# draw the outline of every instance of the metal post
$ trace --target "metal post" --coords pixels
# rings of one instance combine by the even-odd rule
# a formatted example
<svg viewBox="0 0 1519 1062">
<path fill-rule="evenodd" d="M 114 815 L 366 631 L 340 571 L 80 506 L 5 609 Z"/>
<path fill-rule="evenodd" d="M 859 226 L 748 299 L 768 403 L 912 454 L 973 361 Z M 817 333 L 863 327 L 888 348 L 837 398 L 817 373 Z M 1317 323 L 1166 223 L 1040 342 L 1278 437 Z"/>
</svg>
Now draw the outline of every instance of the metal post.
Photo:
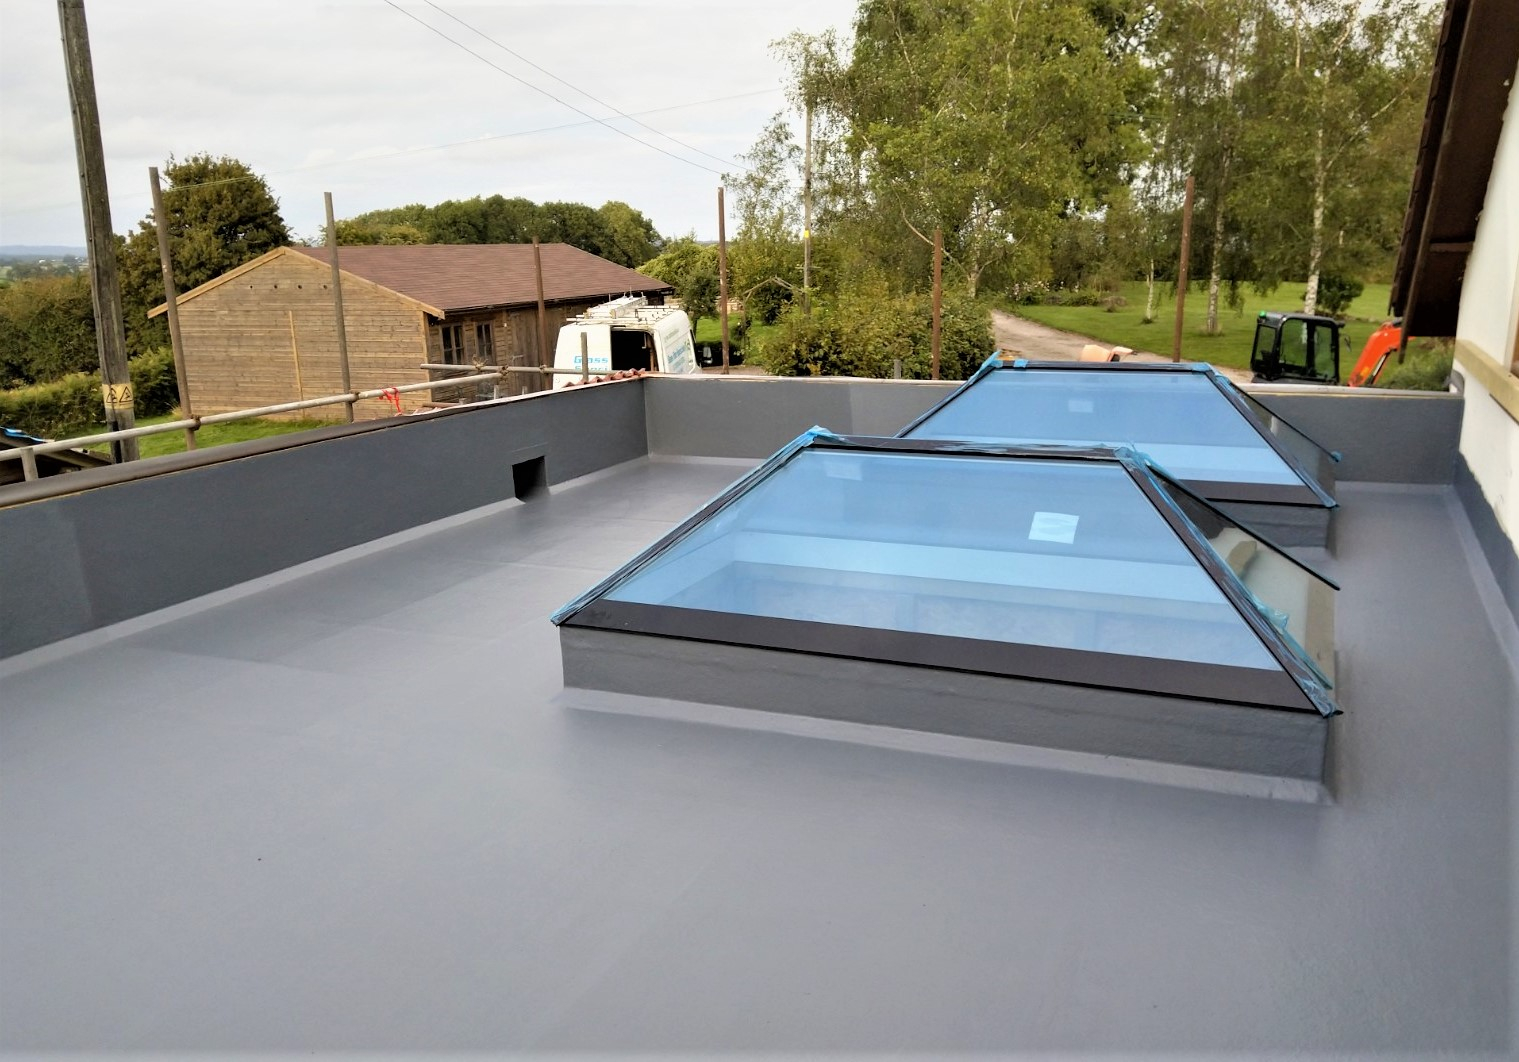
<svg viewBox="0 0 1519 1062">
<path fill-rule="evenodd" d="M 103 403 L 108 430 L 124 430 L 136 426 L 124 331 L 122 306 L 90 49 L 83 0 L 58 0 L 58 5 L 80 181 L 97 346 L 101 367 Z M 135 461 L 140 454 L 134 438 L 111 443 L 114 461 Z"/>
<path fill-rule="evenodd" d="M 337 234 L 335 224 L 331 192 L 324 192 L 324 198 L 327 228 L 327 241 L 331 266 L 333 296 L 342 390 L 352 394 L 341 283 Z M 351 424 L 354 420 L 354 401 L 345 404 L 346 420 Z"/>
<path fill-rule="evenodd" d="M 188 385 L 186 365 L 177 310 L 177 287 L 174 281 L 168 233 L 168 222 L 163 203 L 160 175 L 155 165 L 149 168 L 153 208 L 166 304 L 166 313 L 176 374 L 177 387 L 181 417 L 192 420 L 194 416 Z M 196 427 L 185 428 L 185 439 L 187 451 L 197 449 Z"/>
<path fill-rule="evenodd" d="M 34 481 L 39 478 L 39 474 L 34 450 L 28 446 L 20 450 L 20 458 L 23 468 L 24 479 L 28 481 Z"/>
<path fill-rule="evenodd" d="M 1177 300 L 1173 338 L 1172 362 L 1181 361 L 1181 353 L 1184 323 L 1184 306 L 1188 283 L 1188 271 L 1190 252 L 1190 242 L 1195 184 L 1194 176 L 1189 176 L 1186 183 L 1182 225 L 1180 254 L 1178 266 L 1177 285 Z"/>
<path fill-rule="evenodd" d="M 728 279 L 725 226 L 724 189 L 720 185 L 717 191 L 718 219 L 719 297 L 719 317 L 720 321 L 723 374 L 730 374 L 730 347 L 728 313 Z"/>
<path fill-rule="evenodd" d="M 541 254 L 539 239 L 535 236 L 532 241 L 536 283 L 537 305 L 538 352 L 540 366 L 551 365 L 547 343 L 546 312 Z M 545 376 L 543 382 L 552 384 L 552 376 Z"/>
<path fill-rule="evenodd" d="M 589 380 L 588 334 L 582 330 L 579 336 L 580 341 L 581 375 L 581 382 L 586 384 Z"/>
<path fill-rule="evenodd" d="M 942 275 L 943 242 L 942 237 L 942 228 L 936 228 L 934 233 L 931 344 L 931 379 L 940 380 L 941 360 Z"/>
</svg>

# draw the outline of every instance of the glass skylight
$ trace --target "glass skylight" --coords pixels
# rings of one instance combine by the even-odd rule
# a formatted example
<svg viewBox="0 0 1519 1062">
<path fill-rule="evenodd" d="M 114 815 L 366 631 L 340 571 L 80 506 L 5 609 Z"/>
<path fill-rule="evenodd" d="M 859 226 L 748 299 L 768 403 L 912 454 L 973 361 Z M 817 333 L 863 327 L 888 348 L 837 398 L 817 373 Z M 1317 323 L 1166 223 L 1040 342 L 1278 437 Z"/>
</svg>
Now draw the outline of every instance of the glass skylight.
<svg viewBox="0 0 1519 1062">
<path fill-rule="evenodd" d="M 976 648 L 1017 646 L 1015 667 L 1031 666 L 1045 678 L 1093 681 L 1082 661 L 1104 661 L 1107 674 L 1122 676 L 1128 659 L 1135 689 L 1158 677 L 1166 692 L 1187 693 L 1191 676 L 1216 693 L 1220 676 L 1293 678 L 1314 690 L 1292 707 L 1317 707 L 1333 650 L 1322 621 L 1329 587 L 1305 568 L 1163 478 L 1132 452 L 1059 447 L 1015 448 L 841 438 L 814 430 L 561 614 L 556 621 L 843 655 L 911 656 L 931 665 L 941 645 L 945 666 L 978 668 Z M 1005 672 L 1011 658 L 999 651 L 985 653 L 987 670 Z"/>
<path fill-rule="evenodd" d="M 1149 455 L 1176 478 L 1195 485 L 1211 498 L 1232 485 L 1258 490 L 1256 499 L 1332 505 L 1303 456 L 1316 456 L 1318 447 L 1205 366 L 1004 363 L 993 360 L 968 382 L 900 434 L 907 439 L 944 439 L 1021 444 L 1124 445 Z M 1272 432 L 1291 439 L 1282 442 Z M 1264 411 L 1269 422 L 1257 418 Z"/>
</svg>

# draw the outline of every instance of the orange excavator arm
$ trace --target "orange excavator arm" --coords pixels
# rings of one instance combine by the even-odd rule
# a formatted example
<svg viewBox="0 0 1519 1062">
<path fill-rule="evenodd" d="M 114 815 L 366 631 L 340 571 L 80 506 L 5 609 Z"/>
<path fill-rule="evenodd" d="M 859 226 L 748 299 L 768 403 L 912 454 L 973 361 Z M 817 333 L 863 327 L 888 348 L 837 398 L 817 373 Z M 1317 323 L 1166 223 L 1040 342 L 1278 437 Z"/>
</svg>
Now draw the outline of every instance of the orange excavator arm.
<svg viewBox="0 0 1519 1062">
<path fill-rule="evenodd" d="M 1350 387 L 1374 386 L 1392 354 L 1396 352 L 1402 340 L 1402 333 L 1399 324 L 1388 322 L 1372 333 L 1359 356 L 1348 381 Z"/>
</svg>

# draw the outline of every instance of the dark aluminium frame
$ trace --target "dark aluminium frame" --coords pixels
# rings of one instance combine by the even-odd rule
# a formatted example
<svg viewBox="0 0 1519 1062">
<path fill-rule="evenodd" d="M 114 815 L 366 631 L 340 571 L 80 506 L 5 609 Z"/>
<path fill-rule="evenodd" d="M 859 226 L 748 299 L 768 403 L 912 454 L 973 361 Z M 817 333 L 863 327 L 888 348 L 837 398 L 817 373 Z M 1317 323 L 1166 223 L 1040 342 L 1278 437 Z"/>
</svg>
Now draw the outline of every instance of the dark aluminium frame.
<svg viewBox="0 0 1519 1062">
<path fill-rule="evenodd" d="M 1229 503 L 1254 503 L 1324 509 L 1335 509 L 1339 504 L 1322 484 L 1338 455 L 1325 449 L 1281 416 L 1268 410 L 1269 414 L 1319 451 L 1319 469 L 1311 471 L 1262 424 L 1251 404 L 1266 408 L 1256 400 L 1240 393 L 1229 381 L 1210 366 L 1202 363 L 1153 363 L 1131 362 L 1102 363 L 1005 360 L 995 354 L 960 386 L 897 433 L 896 438 L 908 438 L 963 395 L 986 374 L 1002 371 L 1048 370 L 1099 373 L 1188 373 L 1205 375 L 1302 482 L 1297 485 L 1248 483 L 1229 481 L 1184 480 L 1191 492 L 1210 500 Z"/>
<path fill-rule="evenodd" d="M 981 444 L 939 440 L 839 436 L 815 427 L 746 474 L 613 574 L 561 609 L 551 619 L 559 625 L 947 670 L 1333 716 L 1339 713 L 1323 677 L 1296 652 L 1264 614 L 1260 605 L 1166 492 L 1181 491 L 1228 523 L 1250 530 L 1128 447 Z M 801 453 L 807 450 L 999 457 L 1117 464 L 1128 473 L 1283 669 L 1279 672 L 1232 666 L 862 627 L 611 600 L 604 596 Z M 1337 590 L 1339 586 L 1254 532 L 1249 532 L 1292 564 Z"/>
</svg>

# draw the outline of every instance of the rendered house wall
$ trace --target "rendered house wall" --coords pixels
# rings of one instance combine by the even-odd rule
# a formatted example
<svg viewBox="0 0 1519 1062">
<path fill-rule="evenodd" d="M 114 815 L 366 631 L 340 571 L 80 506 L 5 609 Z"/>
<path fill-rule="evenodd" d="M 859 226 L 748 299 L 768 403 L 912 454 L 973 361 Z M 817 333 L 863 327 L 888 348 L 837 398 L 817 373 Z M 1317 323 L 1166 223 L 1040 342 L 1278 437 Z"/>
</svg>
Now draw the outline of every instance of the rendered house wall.
<svg viewBox="0 0 1519 1062">
<path fill-rule="evenodd" d="M 1466 371 L 1466 412 L 1459 450 L 1499 523 L 1511 541 L 1519 534 L 1519 424 L 1512 418 L 1519 405 L 1519 379 L 1513 375 L 1519 320 L 1519 81 L 1512 88 L 1488 186 L 1485 204 L 1466 266 L 1456 335 L 1463 359 L 1485 358 L 1500 371 L 1490 385 L 1478 378 L 1477 372 Z"/>
</svg>

